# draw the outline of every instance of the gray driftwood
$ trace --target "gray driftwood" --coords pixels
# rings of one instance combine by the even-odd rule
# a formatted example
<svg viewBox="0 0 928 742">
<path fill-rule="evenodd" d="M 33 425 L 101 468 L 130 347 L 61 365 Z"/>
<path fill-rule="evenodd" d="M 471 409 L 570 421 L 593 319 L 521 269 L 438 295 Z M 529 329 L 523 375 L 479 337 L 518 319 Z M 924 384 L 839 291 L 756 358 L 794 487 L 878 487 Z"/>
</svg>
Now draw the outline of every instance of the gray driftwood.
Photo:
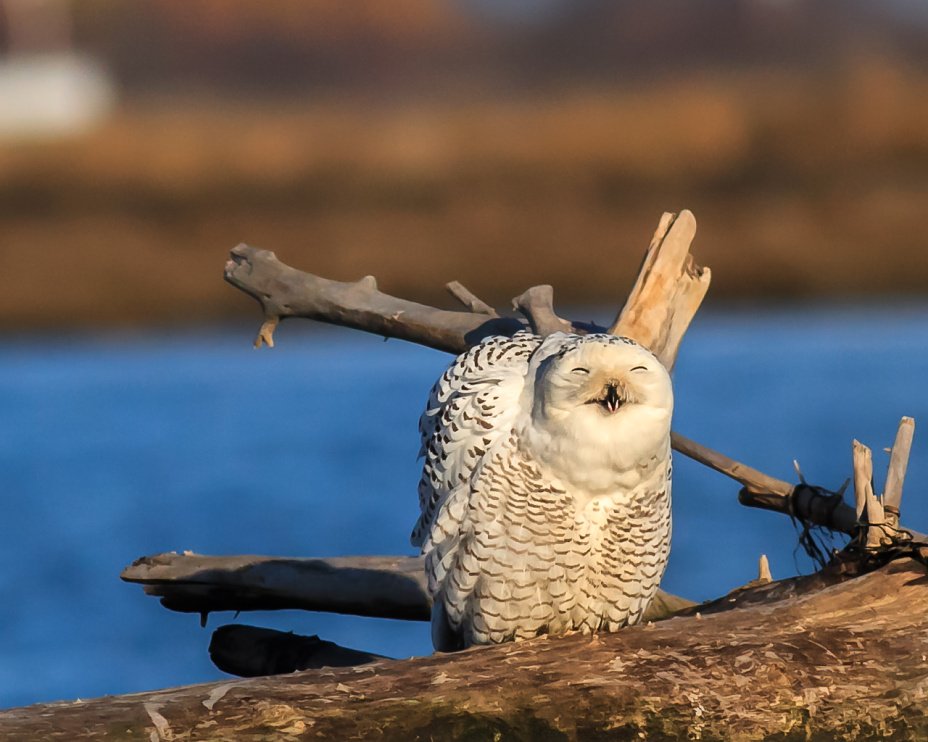
<svg viewBox="0 0 928 742">
<path fill-rule="evenodd" d="M 707 292 L 711 278 L 710 270 L 697 265 L 689 251 L 697 226 L 691 212 L 684 210 L 678 215 L 664 213 L 644 258 L 638 278 L 625 304 L 609 328 L 559 318 L 553 306 L 553 289 L 549 286 L 534 286 L 512 301 L 526 319 L 502 317 L 457 281 L 447 285 L 450 292 L 468 311 L 446 311 L 402 300 L 379 292 L 372 276 L 349 284 L 330 281 L 286 266 L 271 252 L 241 245 L 233 249 L 225 271 L 225 280 L 258 300 L 266 317 L 255 343 L 273 345 L 273 332 L 282 317 L 304 317 L 402 339 L 457 354 L 491 334 L 511 334 L 526 327 L 542 335 L 565 330 L 580 333 L 606 331 L 631 337 L 650 348 L 668 368 L 672 368 L 685 332 Z M 742 504 L 794 516 L 801 520 L 847 534 L 855 534 L 858 522 L 853 510 L 822 488 L 800 487 L 768 475 L 674 432 L 671 443 L 676 451 L 743 484 L 739 499 Z"/>
<path fill-rule="evenodd" d="M 387 557 L 288 558 L 253 556 L 207 556 L 189 553 L 166 553 L 139 559 L 124 569 L 120 577 L 127 582 L 143 584 L 146 594 L 160 597 L 163 605 L 171 610 L 204 614 L 209 612 L 296 609 L 385 618 L 428 621 L 431 607 L 421 558 L 399 556 Z"/>
<path fill-rule="evenodd" d="M 42 705 L 0 712 L 0 739 L 20 740 L 129 739 L 135 740 L 204 739 L 216 740 L 349 739 L 415 740 L 446 739 L 582 740 L 597 739 L 926 739 L 928 730 L 928 582 L 923 565 L 903 559 L 871 574 L 842 582 L 843 574 L 832 572 L 746 589 L 700 609 L 700 613 L 591 638 L 578 635 L 473 649 L 462 653 L 401 661 L 381 661 L 354 668 L 232 681 L 71 703 Z"/>
<path fill-rule="evenodd" d="M 207 556 L 189 553 L 166 553 L 137 560 L 122 572 L 121 579 L 142 585 L 146 593 L 160 598 L 165 607 L 176 611 L 204 614 L 209 612 L 298 609 L 387 618 L 429 621 L 431 604 L 422 557 L 346 557 L 321 559 L 250 556 Z M 656 620 L 693 605 L 691 601 L 660 591 L 646 614 L 646 620 Z"/>
</svg>

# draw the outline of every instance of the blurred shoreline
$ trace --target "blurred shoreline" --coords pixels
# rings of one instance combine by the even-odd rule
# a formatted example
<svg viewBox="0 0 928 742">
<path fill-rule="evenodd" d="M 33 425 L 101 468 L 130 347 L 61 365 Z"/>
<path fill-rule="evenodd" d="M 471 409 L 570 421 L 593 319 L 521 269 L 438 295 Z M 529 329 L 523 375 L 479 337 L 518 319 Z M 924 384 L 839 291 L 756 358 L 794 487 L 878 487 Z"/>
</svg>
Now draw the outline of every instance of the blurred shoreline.
<svg viewBox="0 0 928 742">
<path fill-rule="evenodd" d="M 0 140 L 0 331 L 225 322 L 254 311 L 254 305 L 220 279 L 228 250 L 241 241 L 274 251 L 291 266 L 341 281 L 374 274 L 384 291 L 418 301 L 449 305 L 443 285 L 455 279 L 500 308 L 531 284 L 551 283 L 559 305 L 613 305 L 624 299 L 661 212 L 690 208 L 700 223 L 693 254 L 713 271 L 711 300 L 753 302 L 919 296 L 928 289 L 928 234 L 922 224 L 928 193 L 928 24 L 872 11 L 866 4 L 719 1 L 708 15 L 682 2 L 671 16 L 631 3 L 554 4 L 551 17 L 490 20 L 476 12 L 479 1 L 402 0 L 393 16 L 376 3 L 238 6 L 219 24 L 210 21 L 229 7 L 205 0 L 138 6 L 98 0 L 74 5 L 76 44 L 104 59 L 120 83 L 120 106 L 104 124 L 87 134 L 55 141 Z"/>
</svg>

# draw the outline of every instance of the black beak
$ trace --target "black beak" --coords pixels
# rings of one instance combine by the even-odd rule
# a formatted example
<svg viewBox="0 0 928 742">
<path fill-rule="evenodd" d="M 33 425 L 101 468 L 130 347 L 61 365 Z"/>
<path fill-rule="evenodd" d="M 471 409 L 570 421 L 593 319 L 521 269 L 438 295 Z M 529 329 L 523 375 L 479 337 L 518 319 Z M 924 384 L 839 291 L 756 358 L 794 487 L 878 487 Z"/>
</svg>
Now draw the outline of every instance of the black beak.
<svg viewBox="0 0 928 742">
<path fill-rule="evenodd" d="M 624 400 L 619 395 L 617 386 L 613 384 L 608 384 L 606 390 L 606 394 L 601 403 L 605 409 L 611 413 L 615 413 L 623 403 Z"/>
</svg>

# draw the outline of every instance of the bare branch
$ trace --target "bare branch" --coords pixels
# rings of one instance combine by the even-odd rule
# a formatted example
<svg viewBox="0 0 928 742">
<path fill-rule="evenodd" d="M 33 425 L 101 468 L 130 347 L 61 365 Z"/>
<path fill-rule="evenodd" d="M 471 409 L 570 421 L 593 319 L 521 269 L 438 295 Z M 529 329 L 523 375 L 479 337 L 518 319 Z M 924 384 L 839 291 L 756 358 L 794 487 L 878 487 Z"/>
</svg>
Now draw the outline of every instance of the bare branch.
<svg viewBox="0 0 928 742">
<path fill-rule="evenodd" d="M 400 619 L 428 621 L 432 612 L 423 558 L 406 556 L 376 557 L 343 557 L 322 559 L 251 556 L 208 556 L 174 552 L 140 558 L 121 573 L 122 580 L 143 585 L 146 594 L 160 597 L 163 605 L 171 610 L 204 615 L 212 612 L 296 609 Z M 693 605 L 691 601 L 660 591 L 645 615 L 645 620 L 656 620 Z"/>
<path fill-rule="evenodd" d="M 226 268 L 226 280 L 260 301 L 267 318 L 260 337 L 267 342 L 277 317 L 301 316 L 407 340 L 457 354 L 491 334 L 510 335 L 529 326 L 541 335 L 560 330 L 582 333 L 602 330 L 590 324 L 563 320 L 555 314 L 551 286 L 534 286 L 514 301 L 531 323 L 486 314 L 487 306 L 458 284 L 449 289 L 475 312 L 445 311 L 398 299 L 379 292 L 372 277 L 353 283 L 339 283 L 298 271 L 280 262 L 273 253 L 241 245 L 235 248 Z M 696 229 L 695 217 L 687 210 L 678 215 L 664 214 L 649 248 L 636 285 L 610 331 L 633 338 L 655 352 L 668 368 L 672 366 L 682 337 L 708 289 L 711 273 L 694 264 L 688 250 Z M 852 510 L 822 490 L 809 487 L 796 488 L 676 434 L 672 437 L 674 449 L 744 484 L 740 497 L 742 504 L 794 515 L 842 532 L 853 532 L 857 522 Z"/>
<path fill-rule="evenodd" d="M 526 317 L 533 332 L 538 335 L 544 336 L 558 332 L 572 332 L 571 323 L 557 316 L 553 307 L 553 288 L 549 285 L 538 285 L 530 288 L 512 301 L 513 308 L 518 310 Z"/>
<path fill-rule="evenodd" d="M 377 290 L 375 280 L 370 277 L 351 283 L 328 280 L 292 268 L 280 262 L 273 252 L 240 245 L 231 251 L 231 258 L 226 264 L 224 277 L 229 283 L 247 293 L 259 301 L 268 320 L 291 317 L 303 317 L 362 330 L 387 337 L 399 338 L 453 353 L 459 353 L 488 336 L 496 334 L 510 335 L 527 326 L 519 320 L 465 312 L 441 310 L 390 296 Z M 586 331 L 578 326 L 577 331 Z"/>
<path fill-rule="evenodd" d="M 706 447 L 673 431 L 671 435 L 672 447 L 677 451 L 741 483 L 748 489 L 754 492 L 768 494 L 787 499 L 793 493 L 794 486 L 785 481 L 774 478 L 720 453 Z"/>
<path fill-rule="evenodd" d="M 347 557 L 320 559 L 295 559 L 252 556 L 217 557 L 189 554 L 166 553 L 139 559 L 121 573 L 122 580 L 143 584 L 147 594 L 160 597 L 163 605 L 171 610 L 203 614 L 216 611 L 239 611 L 296 609 L 411 620 L 429 620 L 431 608 L 422 559 L 414 557 Z"/>
<path fill-rule="evenodd" d="M 494 308 L 481 300 L 458 281 L 452 281 L 446 284 L 446 288 L 452 296 L 470 311 L 474 313 L 497 317 L 498 314 Z"/>
<path fill-rule="evenodd" d="M 789 496 L 784 496 L 778 493 L 757 491 L 744 487 L 739 492 L 739 502 L 743 505 L 778 512 L 812 524 L 850 535 L 857 532 L 857 520 L 853 509 L 840 500 L 839 496 L 821 488 L 811 486 L 797 485 Z"/>
<path fill-rule="evenodd" d="M 696 223 L 692 213 L 685 209 L 677 216 L 667 213 L 663 215 L 647 252 L 636 282 L 624 307 L 609 330 L 613 334 L 623 335 L 634 339 L 655 353 L 668 369 L 673 367 L 682 338 L 708 290 L 711 279 L 709 268 L 702 268 L 693 261 L 689 249 L 696 232 Z"/>
</svg>

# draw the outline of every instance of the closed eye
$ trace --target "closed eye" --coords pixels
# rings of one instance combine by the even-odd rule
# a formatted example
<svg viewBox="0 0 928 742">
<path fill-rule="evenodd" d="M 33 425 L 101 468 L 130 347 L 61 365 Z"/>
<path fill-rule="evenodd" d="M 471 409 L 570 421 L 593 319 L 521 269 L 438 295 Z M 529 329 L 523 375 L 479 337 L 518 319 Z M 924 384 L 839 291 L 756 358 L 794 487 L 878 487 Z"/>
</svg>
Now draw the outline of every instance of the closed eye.
<svg viewBox="0 0 928 742">
<path fill-rule="evenodd" d="M 648 370 L 646 366 L 641 365 L 640 366 L 632 367 L 634 368 L 630 369 L 631 372 L 638 371 L 646 371 Z"/>
<path fill-rule="evenodd" d="M 590 374 L 589 369 L 582 367 L 576 367 L 571 370 L 572 373 L 576 372 L 579 373 Z"/>
</svg>

